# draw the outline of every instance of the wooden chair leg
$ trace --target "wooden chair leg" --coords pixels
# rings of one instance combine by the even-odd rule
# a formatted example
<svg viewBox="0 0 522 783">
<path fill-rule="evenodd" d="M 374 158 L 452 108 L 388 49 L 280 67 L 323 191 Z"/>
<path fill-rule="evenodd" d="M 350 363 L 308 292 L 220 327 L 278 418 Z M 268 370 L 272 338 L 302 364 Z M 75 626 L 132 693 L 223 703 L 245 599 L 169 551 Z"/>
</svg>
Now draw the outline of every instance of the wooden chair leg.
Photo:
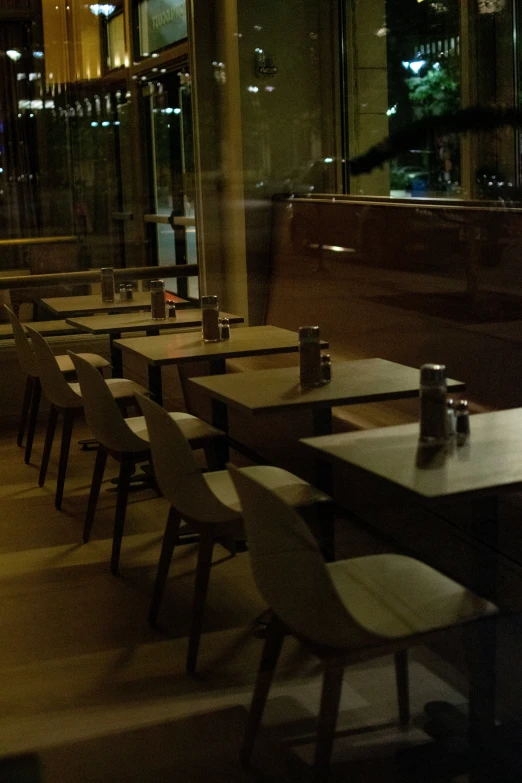
<svg viewBox="0 0 522 783">
<path fill-rule="evenodd" d="M 55 505 L 57 509 L 61 509 L 65 481 L 72 433 L 75 411 L 74 409 L 65 409 L 63 417 L 63 424 L 58 473 L 56 490 Z"/>
<path fill-rule="evenodd" d="M 162 546 L 149 612 L 148 619 L 149 623 L 154 626 L 156 623 L 159 610 L 163 597 L 164 591 L 175 546 L 177 543 L 181 519 L 175 508 L 171 508 L 169 514 L 163 539 Z"/>
<path fill-rule="evenodd" d="M 285 633 L 277 617 L 272 615 L 268 628 L 251 703 L 245 735 L 241 750 L 241 760 L 243 764 L 249 765 L 254 747 L 255 741 L 262 719 L 266 702 L 283 644 Z"/>
<path fill-rule="evenodd" d="M 46 478 L 48 466 L 54 438 L 58 416 L 58 411 L 54 405 L 51 405 L 49 416 L 43 452 L 38 483 L 41 488 L 44 485 Z"/>
<path fill-rule="evenodd" d="M 190 634 L 189 639 L 187 663 L 187 671 L 191 673 L 195 672 L 203 622 L 203 617 L 207 594 L 215 537 L 214 527 L 209 526 L 209 530 L 201 530 L 200 535 L 200 541 L 196 573 L 194 601 Z"/>
<path fill-rule="evenodd" d="M 28 417 L 32 394 L 34 379 L 29 374 L 26 379 L 19 426 L 17 438 L 17 444 L 20 448 L 22 446 Z"/>
<path fill-rule="evenodd" d="M 39 378 L 34 379 L 28 426 L 26 445 L 25 455 L 24 459 L 26 464 L 30 463 L 33 442 L 41 396 L 41 384 Z"/>
<path fill-rule="evenodd" d="M 398 699 L 399 721 L 400 725 L 404 727 L 408 725 L 410 720 L 409 685 L 408 654 L 406 649 L 395 654 L 395 666 L 397 693 Z"/>
<path fill-rule="evenodd" d="M 318 731 L 315 755 L 313 779 L 315 783 L 324 783 L 328 778 L 330 768 L 333 744 L 337 721 L 344 673 L 344 665 L 338 661 L 326 662 L 323 682 L 318 727 Z"/>
<path fill-rule="evenodd" d="M 113 574 L 117 576 L 122 542 L 128 496 L 129 492 L 130 480 L 134 467 L 134 463 L 128 459 L 122 458 L 119 472 L 116 509 L 112 550 L 110 567 Z"/>
<path fill-rule="evenodd" d="M 96 457 L 87 510 L 83 534 L 83 542 L 86 543 L 89 541 L 99 496 L 107 459 L 107 450 L 99 443 Z"/>
</svg>

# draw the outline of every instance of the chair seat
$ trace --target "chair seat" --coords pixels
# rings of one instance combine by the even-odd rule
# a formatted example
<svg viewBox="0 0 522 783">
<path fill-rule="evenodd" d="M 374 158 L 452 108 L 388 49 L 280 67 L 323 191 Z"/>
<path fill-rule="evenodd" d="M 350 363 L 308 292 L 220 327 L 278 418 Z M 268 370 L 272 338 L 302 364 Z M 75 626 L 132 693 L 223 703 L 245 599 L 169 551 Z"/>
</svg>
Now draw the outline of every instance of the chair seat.
<svg viewBox="0 0 522 783">
<path fill-rule="evenodd" d="M 138 394 L 146 394 L 148 393 L 146 389 L 133 381 L 119 378 L 113 378 L 111 379 L 107 379 L 106 382 L 112 394 L 115 399 L 121 399 L 131 398 Z M 79 383 L 70 383 L 69 386 L 77 395 L 81 397 L 81 392 Z"/>
<path fill-rule="evenodd" d="M 177 422 L 184 436 L 190 441 L 212 438 L 219 436 L 225 436 L 223 432 L 193 415 L 183 412 L 170 412 L 169 415 L 173 420 Z M 126 423 L 136 435 L 146 441 L 149 440 L 145 417 L 143 416 L 126 419 Z"/>
<path fill-rule="evenodd" d="M 93 367 L 100 368 L 104 368 L 110 366 L 110 363 L 102 356 L 92 353 L 82 353 L 78 355 L 90 363 Z M 62 373 L 74 372 L 75 369 L 71 359 L 68 355 L 59 355 L 55 358 Z"/>
<path fill-rule="evenodd" d="M 348 612 L 357 623 L 368 632 L 379 637 L 394 639 L 432 631 L 496 613 L 496 607 L 427 565 L 409 557 L 392 554 L 382 554 L 327 563 L 327 567 L 336 590 Z"/>
<path fill-rule="evenodd" d="M 270 489 L 288 504 L 294 507 L 303 507 L 320 502 L 330 502 L 330 497 L 310 484 L 291 473 L 283 469 L 271 466 L 251 466 L 239 470 L 253 477 L 265 487 Z M 204 479 L 214 493 L 223 504 L 239 512 L 241 511 L 240 501 L 228 471 L 218 471 L 204 474 Z"/>
</svg>

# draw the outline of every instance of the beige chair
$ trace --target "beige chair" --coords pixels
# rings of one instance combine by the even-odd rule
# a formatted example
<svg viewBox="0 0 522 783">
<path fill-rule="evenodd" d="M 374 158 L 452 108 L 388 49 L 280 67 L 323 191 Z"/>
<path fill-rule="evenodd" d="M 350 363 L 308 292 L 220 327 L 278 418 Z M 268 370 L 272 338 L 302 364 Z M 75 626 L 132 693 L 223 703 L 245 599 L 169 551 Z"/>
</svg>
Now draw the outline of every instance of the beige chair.
<svg viewBox="0 0 522 783">
<path fill-rule="evenodd" d="M 345 666 L 352 662 L 395 653 L 400 723 L 405 725 L 409 719 L 407 648 L 426 642 L 445 629 L 496 613 L 496 607 L 430 567 L 412 558 L 394 554 L 360 557 L 326 564 L 320 554 L 316 543 L 299 514 L 253 475 L 228 466 L 241 501 L 254 577 L 258 588 L 273 610 L 255 687 L 242 754 L 245 764 L 250 760 L 274 672 L 285 635 L 292 634 L 323 661 L 325 667 L 319 719 L 314 772 L 316 781 L 327 781 Z"/>
<path fill-rule="evenodd" d="M 112 573 L 117 574 L 123 534 L 130 479 L 136 463 L 150 459 L 150 449 L 146 422 L 143 416 L 124 419 L 108 386 L 93 367 L 79 356 L 69 352 L 78 376 L 87 422 L 99 444 L 91 488 L 83 537 L 84 543 L 89 540 L 108 453 L 120 463 L 111 566 Z M 204 449 L 209 469 L 215 468 L 221 452 L 220 441 L 226 441 L 226 434 L 188 413 L 174 412 L 165 415 L 176 421 L 191 447 Z"/>
<path fill-rule="evenodd" d="M 4 305 L 13 329 L 13 334 L 18 361 L 22 370 L 26 376 L 26 382 L 22 404 L 22 408 L 17 439 L 17 445 L 22 446 L 28 418 L 29 417 L 25 455 L 25 463 L 30 463 L 31 454 L 41 395 L 41 385 L 36 366 L 33 349 L 22 324 L 12 310 Z M 56 361 L 61 372 L 65 374 L 74 374 L 74 367 L 68 355 L 57 355 Z M 91 353 L 80 354 L 95 367 L 101 370 L 106 367 L 110 366 L 108 361 L 101 356 Z"/>
<path fill-rule="evenodd" d="M 55 503 L 57 509 L 61 508 L 73 424 L 74 420 L 84 407 L 79 384 L 67 382 L 49 346 L 41 335 L 33 329 L 27 327 L 33 346 L 37 372 L 44 392 L 51 405 L 39 478 L 39 487 L 44 485 L 57 422 L 59 414 L 63 414 L 63 425 Z M 115 399 L 123 406 L 134 404 L 136 393 L 145 393 L 145 389 L 132 381 L 124 379 L 103 379 L 99 379 L 107 385 Z M 71 363 L 71 367 L 75 370 L 70 357 L 66 357 Z"/>
<path fill-rule="evenodd" d="M 188 443 L 179 425 L 160 407 L 148 399 L 139 396 L 138 401 L 146 419 L 156 480 L 162 492 L 171 504 L 171 512 L 167 523 L 148 620 L 155 624 L 173 552 L 178 536 L 181 518 L 199 533 L 200 539 L 196 577 L 195 593 L 187 663 L 188 672 L 194 672 L 196 665 L 214 544 L 217 537 L 232 535 L 240 528 L 241 510 L 239 499 L 229 474 L 226 470 L 203 474 L 198 467 Z M 302 508 L 332 505 L 329 497 L 301 479 L 285 470 L 269 466 L 255 466 L 240 469 L 247 475 L 253 475 L 292 505 Z"/>
</svg>

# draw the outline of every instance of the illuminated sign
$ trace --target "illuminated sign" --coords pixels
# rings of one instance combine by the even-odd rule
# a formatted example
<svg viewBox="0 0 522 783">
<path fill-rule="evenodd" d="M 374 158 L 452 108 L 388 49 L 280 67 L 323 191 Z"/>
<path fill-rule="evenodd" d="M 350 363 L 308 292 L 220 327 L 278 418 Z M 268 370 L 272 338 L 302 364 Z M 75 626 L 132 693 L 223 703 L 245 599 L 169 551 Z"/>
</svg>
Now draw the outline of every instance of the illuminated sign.
<svg viewBox="0 0 522 783">
<path fill-rule="evenodd" d="M 175 42 L 187 37 L 186 5 L 184 0 L 143 0 L 139 7 L 140 37 L 140 53 L 145 56 Z"/>
</svg>

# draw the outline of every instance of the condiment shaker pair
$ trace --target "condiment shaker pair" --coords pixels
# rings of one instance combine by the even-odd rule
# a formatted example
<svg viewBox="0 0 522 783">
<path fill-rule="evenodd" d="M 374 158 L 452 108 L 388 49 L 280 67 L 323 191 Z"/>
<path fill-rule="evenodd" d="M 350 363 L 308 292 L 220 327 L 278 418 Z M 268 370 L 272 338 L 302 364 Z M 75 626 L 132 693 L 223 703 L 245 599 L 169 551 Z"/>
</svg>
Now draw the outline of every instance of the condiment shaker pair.
<svg viewBox="0 0 522 783">
<path fill-rule="evenodd" d="M 228 318 L 220 318 L 219 313 L 218 298 L 214 295 L 208 295 L 201 298 L 202 316 L 202 335 L 204 342 L 215 342 L 224 341 L 230 339 L 230 322 Z"/>
<path fill-rule="evenodd" d="M 421 415 L 420 420 L 420 439 L 422 443 L 429 445 L 444 445 L 453 435 L 457 435 L 460 441 L 470 433 L 468 401 L 462 400 L 457 403 L 447 397 L 447 386 L 446 369 L 444 365 L 434 364 L 426 364 L 421 367 L 420 394 Z"/>
<path fill-rule="evenodd" d="M 312 387 L 321 385 L 330 381 L 332 377 L 332 368 L 331 359 L 329 354 L 321 355 L 320 330 L 318 326 L 299 327 L 300 380 L 302 387 Z"/>
</svg>

